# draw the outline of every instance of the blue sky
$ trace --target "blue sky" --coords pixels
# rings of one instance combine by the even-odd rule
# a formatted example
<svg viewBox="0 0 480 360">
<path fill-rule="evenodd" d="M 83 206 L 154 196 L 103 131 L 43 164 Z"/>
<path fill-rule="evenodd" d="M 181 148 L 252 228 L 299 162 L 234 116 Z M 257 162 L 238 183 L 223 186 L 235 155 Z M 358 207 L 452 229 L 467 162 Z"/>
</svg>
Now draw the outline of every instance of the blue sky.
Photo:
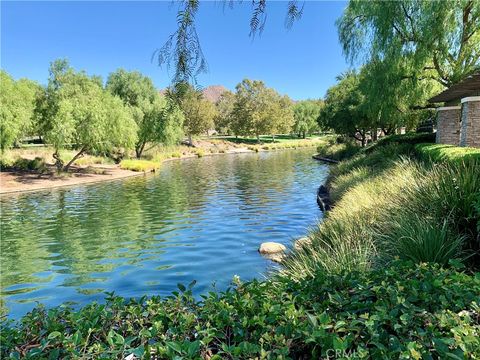
<svg viewBox="0 0 480 360">
<path fill-rule="evenodd" d="M 1 1 L 1 67 L 15 78 L 27 77 L 46 84 L 49 63 L 56 58 L 68 58 L 74 68 L 85 70 L 90 74 L 100 75 L 105 79 L 109 73 L 120 67 L 130 70 L 138 70 L 151 77 L 158 88 L 164 88 L 171 82 L 171 76 L 165 68 L 160 68 L 150 59 L 154 50 L 162 45 L 176 27 L 177 5 L 170 2 L 113 2 L 67 2 L 41 2 Z M 209 72 L 197 78 L 201 86 L 221 84 L 231 89 L 244 78 L 259 79 L 280 92 L 296 99 L 322 97 L 328 87 L 335 83 L 335 77 L 348 67 L 339 44 L 335 23 L 345 6 L 345 2 L 306 2 L 303 18 L 287 31 L 284 26 L 287 2 L 268 2 L 268 13 L 266 26 L 262 36 L 254 39 L 249 37 L 249 23 L 251 12 L 251 1 L 245 1 L 231 9 L 223 9 L 222 1 L 202 2 L 197 17 L 197 29 L 209 67 Z"/>
</svg>

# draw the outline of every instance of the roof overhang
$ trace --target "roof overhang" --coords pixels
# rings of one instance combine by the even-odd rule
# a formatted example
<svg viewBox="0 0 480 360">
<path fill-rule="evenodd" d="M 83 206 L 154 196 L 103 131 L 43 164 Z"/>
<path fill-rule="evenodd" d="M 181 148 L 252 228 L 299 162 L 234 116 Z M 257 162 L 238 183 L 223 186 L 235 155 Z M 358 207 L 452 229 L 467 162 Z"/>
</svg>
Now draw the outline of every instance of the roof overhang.
<svg viewBox="0 0 480 360">
<path fill-rule="evenodd" d="M 480 73 L 476 73 L 471 75 L 464 80 L 456 84 L 445 90 L 441 93 L 429 99 L 429 102 L 432 103 L 449 102 L 455 100 L 459 100 L 462 98 L 474 95 L 480 91 Z"/>
</svg>

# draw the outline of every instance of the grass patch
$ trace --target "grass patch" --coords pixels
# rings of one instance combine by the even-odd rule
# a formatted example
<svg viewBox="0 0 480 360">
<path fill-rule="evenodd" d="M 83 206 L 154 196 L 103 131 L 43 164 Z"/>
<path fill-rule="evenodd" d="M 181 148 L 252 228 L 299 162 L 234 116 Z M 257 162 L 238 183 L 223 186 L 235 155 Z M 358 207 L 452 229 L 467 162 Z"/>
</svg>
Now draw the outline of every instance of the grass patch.
<svg viewBox="0 0 480 360">
<path fill-rule="evenodd" d="M 106 157 L 101 156 L 85 155 L 74 162 L 75 165 L 84 166 L 99 164 L 112 164 L 115 162 L 111 159 Z"/>
<path fill-rule="evenodd" d="M 339 161 L 344 159 L 349 158 L 356 154 L 361 148 L 351 143 L 339 143 L 329 142 L 329 143 L 318 146 L 317 149 L 318 154 L 323 157 Z"/>
<path fill-rule="evenodd" d="M 139 172 L 150 172 L 154 171 L 159 168 L 160 168 L 161 163 L 159 162 L 146 160 L 130 159 L 126 159 L 121 161 L 120 166 L 121 169 L 134 171 Z"/>
</svg>

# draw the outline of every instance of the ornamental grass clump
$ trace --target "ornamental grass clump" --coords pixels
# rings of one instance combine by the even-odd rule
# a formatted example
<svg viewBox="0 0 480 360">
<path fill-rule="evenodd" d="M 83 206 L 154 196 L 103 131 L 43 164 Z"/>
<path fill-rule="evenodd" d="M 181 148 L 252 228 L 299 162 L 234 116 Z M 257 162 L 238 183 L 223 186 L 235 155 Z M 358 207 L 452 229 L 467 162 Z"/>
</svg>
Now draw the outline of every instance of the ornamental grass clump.
<svg viewBox="0 0 480 360">
<path fill-rule="evenodd" d="M 474 268 L 478 268 L 480 247 L 480 213 L 478 205 L 480 201 L 480 168 L 475 161 L 440 163 L 418 161 L 413 158 L 413 144 L 388 144 L 367 154 L 363 152 L 333 168 L 334 177 L 329 183 L 331 198 L 335 204 L 319 225 L 311 230 L 312 243 L 308 248 L 294 252 L 285 262 L 284 274 L 297 280 L 314 275 L 319 271 L 331 273 L 347 270 L 367 271 L 374 267 L 383 266 L 397 258 L 410 259 L 419 262 L 434 262 L 446 265 L 452 260 L 460 260 Z"/>
</svg>

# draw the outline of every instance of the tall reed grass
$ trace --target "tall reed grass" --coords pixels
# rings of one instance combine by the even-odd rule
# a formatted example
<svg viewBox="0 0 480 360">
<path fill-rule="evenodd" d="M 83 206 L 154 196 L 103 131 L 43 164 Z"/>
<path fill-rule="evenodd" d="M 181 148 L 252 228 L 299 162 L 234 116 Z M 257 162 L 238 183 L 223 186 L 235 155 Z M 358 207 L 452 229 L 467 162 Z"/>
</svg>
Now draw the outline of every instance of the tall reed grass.
<svg viewBox="0 0 480 360">
<path fill-rule="evenodd" d="M 287 258 L 282 275 L 298 280 L 323 272 L 332 273 L 355 270 L 367 271 L 375 267 L 384 266 L 397 258 L 409 259 L 419 262 L 434 262 L 446 265 L 451 260 L 460 260 L 473 267 L 478 266 L 480 202 L 480 174 L 478 163 L 471 162 L 447 163 L 441 164 L 421 161 L 414 158 L 413 144 L 386 144 L 369 153 L 363 152 L 331 169 L 334 176 L 330 183 L 331 195 L 335 205 L 322 222 L 310 231 L 311 245 L 294 252 Z"/>
</svg>

